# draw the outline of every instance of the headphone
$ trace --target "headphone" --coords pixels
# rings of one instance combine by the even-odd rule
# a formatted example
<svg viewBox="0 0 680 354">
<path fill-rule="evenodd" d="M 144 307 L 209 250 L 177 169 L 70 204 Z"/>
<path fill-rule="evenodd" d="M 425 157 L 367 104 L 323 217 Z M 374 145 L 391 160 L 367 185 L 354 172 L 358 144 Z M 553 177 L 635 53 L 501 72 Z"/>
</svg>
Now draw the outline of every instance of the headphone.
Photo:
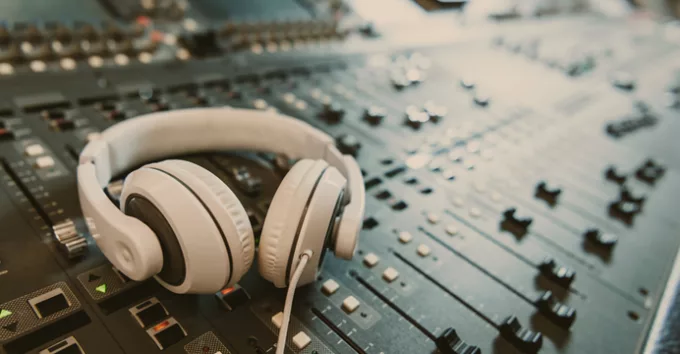
<svg viewBox="0 0 680 354">
<path fill-rule="evenodd" d="M 165 288 L 176 293 L 213 293 L 236 284 L 248 270 L 254 261 L 255 243 L 252 228 L 246 211 L 230 188 L 216 176 L 201 166 L 182 160 L 169 160 L 148 164 L 130 173 L 125 180 L 120 202 L 120 210 L 110 201 L 103 189 L 113 177 L 141 164 L 171 156 L 216 150 L 248 150 L 277 153 L 300 159 L 288 172 L 277 189 L 265 218 L 258 251 L 258 264 L 261 275 L 279 288 L 287 287 L 303 255 L 309 258 L 297 285 L 309 284 L 316 279 L 326 250 L 331 249 L 338 258 L 352 259 L 364 215 L 365 192 L 361 170 L 352 156 L 340 154 L 330 136 L 297 119 L 273 112 L 226 108 L 197 108 L 148 114 L 116 124 L 102 132 L 100 137 L 88 143 L 80 156 L 77 176 L 80 205 L 91 234 L 106 258 L 120 271 L 133 280 L 140 281 L 154 276 Z"/>
</svg>

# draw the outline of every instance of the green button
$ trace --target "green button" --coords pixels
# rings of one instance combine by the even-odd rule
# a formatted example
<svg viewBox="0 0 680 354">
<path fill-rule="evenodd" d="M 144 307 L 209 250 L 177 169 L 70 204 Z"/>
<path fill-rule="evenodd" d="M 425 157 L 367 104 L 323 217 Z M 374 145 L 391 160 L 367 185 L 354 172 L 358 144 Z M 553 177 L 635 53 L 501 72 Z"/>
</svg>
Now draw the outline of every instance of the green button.
<svg viewBox="0 0 680 354">
<path fill-rule="evenodd" d="M 0 311 L 0 319 L 7 317 L 8 317 L 13 314 L 12 313 L 12 312 L 8 310 L 3 309 L 1 310 Z"/>
<path fill-rule="evenodd" d="M 105 284 L 101 284 L 95 288 L 95 290 L 101 293 L 106 293 L 107 289 L 107 285 Z"/>
</svg>

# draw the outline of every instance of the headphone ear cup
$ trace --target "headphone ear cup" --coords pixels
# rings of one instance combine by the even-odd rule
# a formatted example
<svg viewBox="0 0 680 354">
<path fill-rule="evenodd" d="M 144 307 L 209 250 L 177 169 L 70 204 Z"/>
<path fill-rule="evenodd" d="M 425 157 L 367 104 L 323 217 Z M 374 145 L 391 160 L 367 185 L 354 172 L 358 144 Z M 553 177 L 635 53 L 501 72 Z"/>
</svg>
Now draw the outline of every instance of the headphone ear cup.
<svg viewBox="0 0 680 354">
<path fill-rule="evenodd" d="M 254 255 L 254 242 L 249 220 L 245 211 L 232 191 L 213 174 L 199 166 L 185 161 L 169 160 L 147 165 L 129 175 L 126 180 L 121 199 L 121 207 L 125 213 L 140 218 L 157 234 L 163 250 L 164 262 L 163 268 L 156 278 L 169 290 L 178 293 L 213 293 L 237 282 L 249 267 Z"/>
<path fill-rule="evenodd" d="M 295 164 L 282 181 L 272 201 L 263 227 L 258 258 L 259 269 L 262 276 L 280 288 L 287 286 L 289 277 L 296 265 L 297 256 L 303 251 L 308 249 L 314 252 L 298 285 L 303 285 L 314 280 L 323 254 L 326 241 L 330 239 L 330 233 L 346 181 L 338 171 L 323 160 L 301 160 Z"/>
<path fill-rule="evenodd" d="M 287 257 L 292 250 L 292 243 L 283 244 L 284 235 L 289 220 L 299 221 L 302 215 L 304 203 L 300 203 L 301 199 L 310 194 L 313 189 L 308 187 L 303 190 L 298 190 L 305 178 L 311 175 L 312 169 L 318 175 L 324 169 L 313 160 L 303 159 L 295 164 L 284 177 L 275 194 L 269 207 L 264 223 L 259 244 L 258 263 L 260 273 L 264 278 L 273 283 L 278 287 L 285 287 L 282 274 L 285 270 L 281 264 Z"/>
</svg>

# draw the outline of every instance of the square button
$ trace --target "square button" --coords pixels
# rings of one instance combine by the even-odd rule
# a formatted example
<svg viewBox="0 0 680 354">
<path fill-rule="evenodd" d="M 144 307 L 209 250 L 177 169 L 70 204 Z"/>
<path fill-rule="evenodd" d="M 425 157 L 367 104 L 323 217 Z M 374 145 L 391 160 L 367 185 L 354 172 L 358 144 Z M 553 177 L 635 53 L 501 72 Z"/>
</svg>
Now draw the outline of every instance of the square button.
<svg viewBox="0 0 680 354">
<path fill-rule="evenodd" d="M 417 249 L 417 253 L 422 257 L 424 257 L 428 256 L 431 252 L 431 251 L 430 247 L 424 244 L 420 244 Z"/>
<path fill-rule="evenodd" d="M 368 253 L 364 258 L 364 263 L 369 267 L 373 267 L 378 263 L 380 259 L 377 255 L 373 253 Z"/>
<path fill-rule="evenodd" d="M 399 274 L 399 272 L 395 269 L 391 267 L 388 267 L 383 273 L 383 277 L 387 282 L 391 282 L 398 278 Z"/>
<path fill-rule="evenodd" d="M 292 341 L 294 345 L 297 350 L 301 350 L 303 349 L 311 343 L 311 340 L 309 336 L 304 332 L 300 331 L 292 338 Z"/>
<path fill-rule="evenodd" d="M 353 312 L 360 306 L 360 302 L 354 297 L 353 296 L 349 296 L 343 301 L 342 305 L 343 311 L 344 309 L 347 313 L 351 313 Z"/>
<path fill-rule="evenodd" d="M 278 312 L 278 313 L 273 316 L 272 315 L 271 321 L 274 326 L 278 329 L 280 329 L 282 325 L 283 316 L 283 312 Z"/>
<path fill-rule="evenodd" d="M 35 166 L 40 169 L 48 168 L 52 167 L 56 164 L 55 163 L 52 157 L 48 156 L 43 156 L 36 159 Z"/>
<path fill-rule="evenodd" d="M 339 288 L 339 284 L 335 281 L 331 279 L 330 279 L 323 283 L 322 290 L 323 293 L 329 296 L 335 293 Z"/>
<path fill-rule="evenodd" d="M 25 154 L 30 157 L 34 157 L 36 156 L 43 155 L 45 152 L 44 148 L 39 144 L 32 144 L 25 147 Z"/>
<path fill-rule="evenodd" d="M 451 236 L 455 236 L 459 232 L 458 228 L 454 225 L 448 225 L 445 230 L 447 234 Z"/>
<path fill-rule="evenodd" d="M 413 236 L 412 236 L 410 232 L 405 231 L 401 231 L 400 233 L 399 231 L 399 240 L 402 244 L 406 244 L 412 241 Z"/>
</svg>

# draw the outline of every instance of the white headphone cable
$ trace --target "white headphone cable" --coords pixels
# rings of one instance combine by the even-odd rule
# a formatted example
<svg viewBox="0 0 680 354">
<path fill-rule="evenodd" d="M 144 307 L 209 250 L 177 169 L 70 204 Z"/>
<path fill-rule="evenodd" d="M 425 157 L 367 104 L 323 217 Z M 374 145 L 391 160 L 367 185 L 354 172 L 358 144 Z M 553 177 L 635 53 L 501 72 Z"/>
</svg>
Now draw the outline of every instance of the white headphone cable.
<svg viewBox="0 0 680 354">
<path fill-rule="evenodd" d="M 290 320 L 294 295 L 296 288 L 309 259 L 313 253 L 311 250 L 306 250 L 301 254 L 299 263 L 292 277 L 288 288 L 285 302 L 282 322 L 280 331 L 279 331 L 276 354 L 284 354 L 286 346 L 288 328 Z"/>
</svg>

